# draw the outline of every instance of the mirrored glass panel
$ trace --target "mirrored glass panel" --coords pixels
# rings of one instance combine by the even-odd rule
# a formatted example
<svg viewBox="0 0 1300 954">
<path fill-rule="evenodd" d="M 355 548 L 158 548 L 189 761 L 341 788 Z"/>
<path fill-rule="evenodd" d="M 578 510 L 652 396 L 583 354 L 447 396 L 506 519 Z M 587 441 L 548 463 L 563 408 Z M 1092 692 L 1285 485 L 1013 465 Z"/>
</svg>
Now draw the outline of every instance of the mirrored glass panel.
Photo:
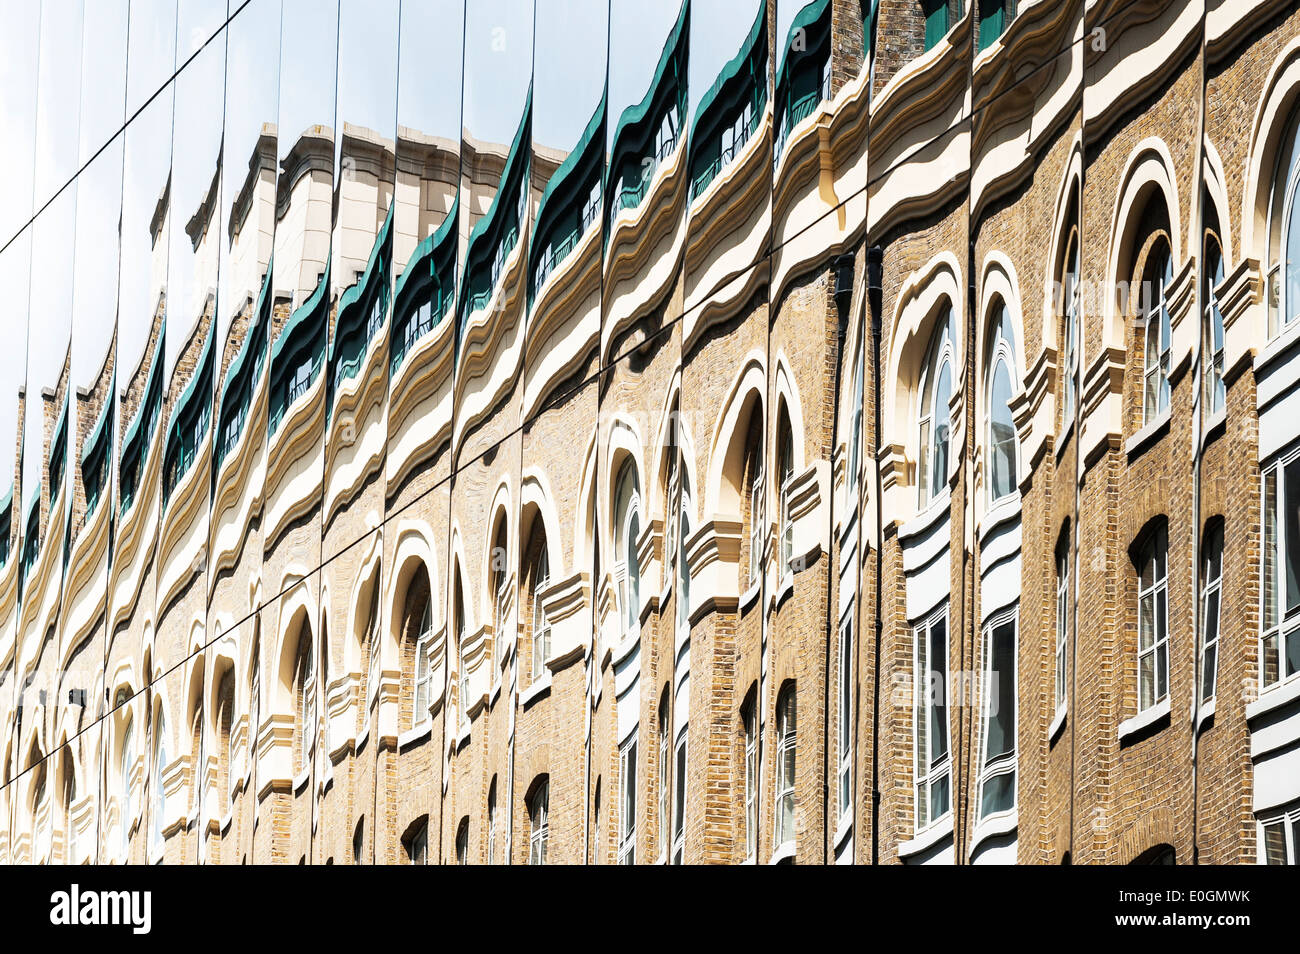
<svg viewBox="0 0 1300 954">
<path fill-rule="evenodd" d="M 12 305 L 14 337 L 10 346 L 0 350 L 0 432 L 0 576 L 7 576 L 17 563 L 22 543 L 24 496 L 21 481 L 22 458 L 20 441 L 25 431 L 23 417 L 24 412 L 28 322 L 28 291 L 31 241 L 30 229 L 20 232 L 0 254 L 0 280 Z M 11 617 L 2 624 L 4 628 L 0 635 L 11 639 L 16 620 Z"/>
<path fill-rule="evenodd" d="M 454 309 L 456 284 L 458 193 L 463 30 L 463 4 L 452 0 L 437 0 L 428 4 L 402 4 L 397 105 L 397 165 L 393 217 L 393 323 L 390 338 L 390 369 L 395 378 L 407 358 Z"/>
<path fill-rule="evenodd" d="M 674 288 L 684 237 L 687 205 L 686 142 L 688 44 L 690 37 L 690 4 L 682 3 L 643 4 L 630 0 L 611 0 L 605 205 L 606 225 L 601 364 L 610 365 L 631 322 L 657 309 L 662 314 L 664 300 Z"/>
<path fill-rule="evenodd" d="M 335 16 L 323 16 L 317 5 L 306 0 L 287 0 L 283 3 L 280 54 L 279 140 L 273 292 L 271 381 L 268 429 L 273 440 L 289 409 L 319 395 L 326 349 L 329 314 L 329 266 L 334 170 L 334 114 L 338 24 Z"/>
<path fill-rule="evenodd" d="M 370 361 L 386 322 L 391 291 L 395 116 L 396 112 L 399 3 L 395 0 L 342 0 L 339 12 L 339 33 L 333 240 L 331 250 L 331 310 L 334 316 L 329 349 L 331 426 L 341 429 L 336 436 L 331 429 L 331 472 L 350 463 L 335 456 L 360 441 L 374 452 L 365 456 L 372 460 L 382 449 L 382 421 L 371 404 L 372 420 L 357 420 L 358 406 L 371 381 L 387 375 L 383 360 Z"/>
<path fill-rule="evenodd" d="M 791 130 L 814 112 L 819 104 L 831 96 L 831 0 L 776 0 L 776 68 L 773 103 L 776 136 L 773 151 L 774 163 L 778 163 Z"/>
<path fill-rule="evenodd" d="M 162 340 L 171 224 L 171 160 L 173 89 L 168 84 L 127 125 L 124 144 L 116 374 L 118 394 L 118 438 L 113 442 L 119 457 L 117 487 L 119 512 L 125 517 L 140 500 L 147 500 L 146 509 L 158 506 L 153 497 L 158 469 L 155 465 L 165 389 Z M 144 91 L 161 76 L 170 75 L 170 67 L 161 71 L 160 63 L 171 64 L 174 54 L 175 4 L 131 0 L 130 23 L 147 23 L 146 27 L 129 30 L 127 73 L 127 114 L 144 99 Z"/>
<path fill-rule="evenodd" d="M 30 217 L 32 206 L 33 162 L 36 124 L 36 99 L 41 5 L 23 0 L 6 0 L 0 6 L 6 30 L 0 32 L 0 139 L 8 145 L 0 153 L 0 180 L 7 184 L 0 192 L 0 246 L 10 241 Z"/>
<path fill-rule="evenodd" d="M 462 234 L 462 277 L 458 306 L 458 374 L 474 382 L 480 398 L 468 404 L 458 399 L 458 432 L 476 420 L 516 379 L 519 365 L 525 286 L 526 232 L 530 211 L 529 156 L 532 91 L 533 0 L 506 0 L 498 4 L 469 5 L 466 13 L 462 120 L 460 221 Z M 465 355 L 474 355 L 473 366 L 466 366 Z"/>
<path fill-rule="evenodd" d="M 130 17 L 128 78 L 126 115 L 129 120 L 161 90 L 172 76 L 177 62 L 177 14 L 178 0 L 130 0 Z M 192 52 L 196 47 L 187 36 L 181 44 L 181 48 Z M 201 0 L 187 0 L 187 6 L 195 7 Z"/>
<path fill-rule="evenodd" d="M 698 0 L 691 5 L 689 84 L 688 96 L 691 127 L 690 189 L 693 202 L 706 193 L 724 171 L 754 151 L 766 148 L 755 136 L 761 132 L 768 103 L 768 45 L 767 4 L 762 0 Z"/>
</svg>

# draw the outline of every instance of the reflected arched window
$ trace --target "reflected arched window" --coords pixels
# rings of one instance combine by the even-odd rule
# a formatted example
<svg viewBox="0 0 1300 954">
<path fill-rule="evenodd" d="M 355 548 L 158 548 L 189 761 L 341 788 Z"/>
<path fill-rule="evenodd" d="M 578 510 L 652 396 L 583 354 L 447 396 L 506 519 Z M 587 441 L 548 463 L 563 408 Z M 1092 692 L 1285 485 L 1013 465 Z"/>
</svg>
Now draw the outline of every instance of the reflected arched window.
<svg viewBox="0 0 1300 954">
<path fill-rule="evenodd" d="M 1172 260 L 1167 243 L 1161 238 L 1153 248 L 1145 270 L 1144 289 L 1145 314 L 1144 319 L 1143 410 L 1143 423 L 1149 423 L 1169 408 L 1170 389 L 1169 384 L 1171 333 L 1167 296 L 1173 277 Z"/>
<path fill-rule="evenodd" d="M 468 679 L 466 669 L 465 653 L 466 623 L 462 583 L 458 567 L 455 578 L 455 608 L 457 664 L 457 704 L 459 711 L 459 724 L 462 732 L 469 727 L 468 705 Z"/>
<path fill-rule="evenodd" d="M 135 759 L 134 748 L 134 721 L 129 711 L 124 714 L 124 725 L 119 756 L 119 786 L 120 814 L 119 825 L 122 849 L 125 854 L 128 844 L 131 809 L 130 798 L 131 786 L 130 773 Z M 129 692 L 125 689 L 119 689 L 115 697 L 114 708 L 128 704 L 130 697 Z"/>
<path fill-rule="evenodd" d="M 421 568 L 411 583 L 407 594 L 405 618 L 405 629 L 407 636 L 407 648 L 403 654 L 404 665 L 409 665 L 412 704 L 409 727 L 419 726 L 428 720 L 432 696 L 433 667 L 432 662 L 432 604 L 426 572 Z"/>
<path fill-rule="evenodd" d="M 952 390 L 953 334 L 951 309 L 945 309 L 941 316 L 924 366 L 920 391 L 921 400 L 918 424 L 918 450 L 920 455 L 918 465 L 919 506 L 924 506 L 937 497 L 947 485 L 950 431 L 950 403 Z"/>
<path fill-rule="evenodd" d="M 533 865 L 545 865 L 547 861 L 547 853 L 549 837 L 549 780 L 544 778 L 536 787 L 528 803 L 529 821 L 530 823 L 528 864 Z"/>
<path fill-rule="evenodd" d="M 1061 283 L 1062 341 L 1062 428 L 1074 420 L 1076 395 L 1078 390 L 1081 298 L 1079 277 L 1081 273 L 1080 248 L 1077 225 L 1072 225 L 1069 232 L 1063 263 L 1063 275 Z"/>
<path fill-rule="evenodd" d="M 778 418 L 777 451 L 776 469 L 780 498 L 780 525 L 779 529 L 780 549 L 779 578 L 783 580 L 791 570 L 790 563 L 794 553 L 794 523 L 792 511 L 792 493 L 794 473 L 794 440 L 787 408 L 782 404 Z"/>
<path fill-rule="evenodd" d="M 851 486 L 856 486 L 859 478 L 862 430 L 863 425 L 864 375 L 863 361 L 858 360 L 856 364 L 856 371 L 854 376 L 852 400 L 853 404 L 849 452 L 848 479 Z"/>
<path fill-rule="evenodd" d="M 1221 247 L 1214 233 L 1207 231 L 1205 238 L 1205 264 L 1204 273 L 1206 285 L 1204 290 L 1205 314 L 1203 333 L 1203 356 L 1205 379 L 1205 400 L 1208 413 L 1214 414 L 1224 409 L 1226 395 L 1224 377 L 1224 325 L 1216 290 L 1224 279 L 1224 265 Z"/>
<path fill-rule="evenodd" d="M 638 480 L 631 458 L 625 460 L 619 471 L 614 497 L 615 539 L 615 565 L 614 570 L 622 638 L 627 639 L 638 632 L 640 619 L 639 576 L 639 563 L 637 551 L 637 541 L 640 531 Z"/>
<path fill-rule="evenodd" d="M 677 598 L 677 625 L 679 630 L 685 630 L 689 625 L 690 573 L 687 554 L 687 543 L 690 533 L 689 506 L 690 494 L 688 482 L 683 473 L 681 482 L 677 541 L 678 547 L 677 558 L 678 582 L 679 590 Z"/>
<path fill-rule="evenodd" d="M 507 636 L 509 599 L 508 582 L 508 553 L 506 523 L 503 518 L 498 526 L 493 545 L 490 564 L 491 570 L 490 577 L 492 586 L 493 604 L 494 659 L 498 662 L 503 658 L 508 641 Z"/>
<path fill-rule="evenodd" d="M 294 722 L 294 756 L 293 763 L 295 776 L 307 769 L 310 752 L 311 684 L 312 656 L 310 635 L 304 626 L 299 636 L 295 666 L 293 688 Z"/>
<path fill-rule="evenodd" d="M 162 845 L 162 824 L 166 809 L 166 800 L 163 783 L 163 773 L 167 763 L 167 757 L 165 720 L 160 712 L 155 723 L 155 732 L 156 738 L 152 776 L 150 784 L 154 794 L 154 807 L 150 826 L 151 838 L 151 845 L 156 848 Z"/>
<path fill-rule="evenodd" d="M 1300 314 L 1300 187 L 1300 116 L 1294 119 L 1279 151 L 1278 164 L 1273 181 L 1269 212 L 1268 312 L 1270 338 L 1293 323 Z"/>
<path fill-rule="evenodd" d="M 1006 305 L 1000 305 L 1000 317 L 990 339 L 987 420 L 988 425 L 987 444 L 988 453 L 987 476 L 991 504 L 1013 494 L 1017 486 L 1017 447 L 1015 427 L 1010 405 L 1013 390 L 1014 338 Z"/>
</svg>

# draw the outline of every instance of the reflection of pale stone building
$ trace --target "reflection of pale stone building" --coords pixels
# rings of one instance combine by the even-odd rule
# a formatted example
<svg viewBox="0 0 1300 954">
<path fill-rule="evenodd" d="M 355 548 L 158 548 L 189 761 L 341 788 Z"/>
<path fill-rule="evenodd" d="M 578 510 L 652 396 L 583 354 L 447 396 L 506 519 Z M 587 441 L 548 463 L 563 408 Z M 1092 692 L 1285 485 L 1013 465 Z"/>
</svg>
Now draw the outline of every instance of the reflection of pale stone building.
<svg viewBox="0 0 1300 954">
<path fill-rule="evenodd" d="M 1300 811 L 1300 587 L 1296 395 L 1299 220 L 1300 14 L 1272 1 L 1130 4 L 756 1 L 723 51 L 689 3 L 653 42 L 658 59 L 635 103 L 574 90 L 577 136 L 561 150 L 539 143 L 537 84 L 492 117 L 509 141 L 480 141 L 470 128 L 423 131 L 403 121 L 401 81 L 390 127 L 331 114 L 292 132 L 260 115 L 194 208 L 180 207 L 169 178 L 146 217 L 153 239 L 181 227 L 193 244 L 191 300 L 174 312 L 165 259 L 144 276 L 151 312 L 120 316 L 102 367 L 85 380 L 5 382 L 20 412 L 44 414 L 45 459 L 67 468 L 68 494 L 17 487 L 0 502 L 0 724 L 5 725 L 0 856 L 10 861 L 1061 863 L 1296 861 Z M 161 373 L 165 326 L 186 332 L 171 380 Z M 53 452 L 68 388 L 78 409 L 67 452 Z M 723 64 L 703 92 L 686 88 L 697 55 Z M 141 354 L 118 352 L 127 322 Z"/>
</svg>

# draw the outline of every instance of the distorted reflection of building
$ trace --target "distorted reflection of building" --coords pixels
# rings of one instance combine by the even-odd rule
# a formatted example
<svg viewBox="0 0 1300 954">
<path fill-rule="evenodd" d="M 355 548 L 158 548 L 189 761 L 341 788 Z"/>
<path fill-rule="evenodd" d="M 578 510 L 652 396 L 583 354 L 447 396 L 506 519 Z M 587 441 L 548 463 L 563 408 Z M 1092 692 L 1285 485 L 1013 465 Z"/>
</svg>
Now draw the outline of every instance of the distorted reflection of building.
<svg viewBox="0 0 1300 954">
<path fill-rule="evenodd" d="M 0 206 L 0 277 L 19 316 L 16 345 L 0 349 L 0 468 L 0 723 L 3 727 L 0 858 L 6 862 L 331 863 L 1296 863 L 1300 828 L 1300 397 L 1300 145 L 1300 12 L 1271 0 L 1138 3 L 797 0 L 341 2 L 334 18 L 306 0 L 253 0 L 230 18 L 155 0 L 115 0 L 54 31 L 52 5 L 23 15 L 0 43 L 19 77 L 3 176 L 32 202 Z M 126 16 L 161 17 L 168 29 L 127 37 Z"/>
</svg>

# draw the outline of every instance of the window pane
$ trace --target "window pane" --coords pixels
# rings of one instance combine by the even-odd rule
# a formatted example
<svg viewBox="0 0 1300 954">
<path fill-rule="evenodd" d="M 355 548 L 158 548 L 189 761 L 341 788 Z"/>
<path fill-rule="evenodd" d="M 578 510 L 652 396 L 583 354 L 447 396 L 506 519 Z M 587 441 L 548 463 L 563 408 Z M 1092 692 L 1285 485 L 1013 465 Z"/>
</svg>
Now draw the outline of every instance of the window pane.
<svg viewBox="0 0 1300 954">
<path fill-rule="evenodd" d="M 1015 751 L 1015 623 L 1009 620 L 995 627 L 991 635 L 991 653 L 988 689 L 990 693 L 987 718 L 986 764 Z"/>
<path fill-rule="evenodd" d="M 1285 831 L 1281 821 L 1264 826 L 1263 833 L 1265 863 L 1269 865 L 1286 865 Z"/>
<path fill-rule="evenodd" d="M 930 716 L 930 732 L 932 740 L 929 765 L 933 765 L 947 755 L 946 708 L 945 696 L 947 687 L 946 617 L 941 617 L 932 624 L 930 632 L 931 645 L 930 649 L 931 669 L 929 681 L 932 703 L 929 708 Z"/>
<path fill-rule="evenodd" d="M 1286 465 L 1284 476 L 1284 495 L 1285 511 L 1283 515 L 1283 538 L 1285 542 L 1285 606 L 1287 615 L 1300 608 L 1300 459 Z"/>
<path fill-rule="evenodd" d="M 1011 397 L 1010 375 L 1006 363 L 1000 360 L 995 367 L 991 397 L 990 418 L 990 433 L 991 489 L 994 501 L 1012 493 L 1015 485 L 1016 467 L 1015 429 L 1009 404 Z"/>
<path fill-rule="evenodd" d="M 1278 624 L 1277 613 L 1278 598 L 1277 537 L 1278 532 L 1277 519 L 1277 471 L 1274 469 L 1267 472 L 1264 479 L 1263 536 L 1263 627 L 1266 632 L 1274 628 Z"/>
<path fill-rule="evenodd" d="M 997 775 L 985 781 L 981 793 L 981 817 L 1008 810 L 1013 807 L 1015 796 L 1015 772 L 1010 772 Z"/>
</svg>

